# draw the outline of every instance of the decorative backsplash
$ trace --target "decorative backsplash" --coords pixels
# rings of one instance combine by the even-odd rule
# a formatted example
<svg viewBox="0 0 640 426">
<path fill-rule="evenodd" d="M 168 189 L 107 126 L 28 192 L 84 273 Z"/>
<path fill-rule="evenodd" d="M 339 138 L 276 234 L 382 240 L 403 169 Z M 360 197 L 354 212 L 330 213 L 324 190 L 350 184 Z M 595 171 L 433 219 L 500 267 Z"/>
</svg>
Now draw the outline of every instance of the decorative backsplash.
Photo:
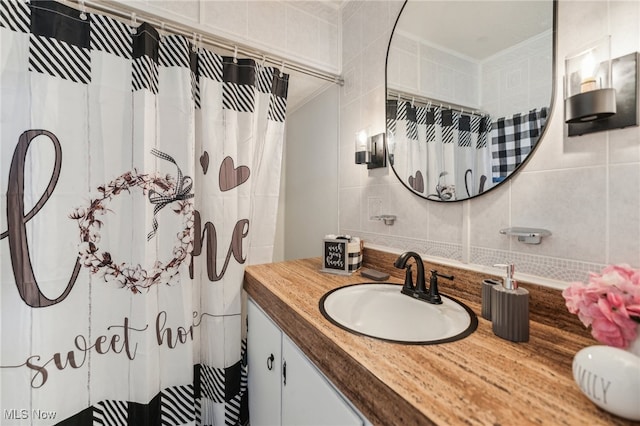
<svg viewBox="0 0 640 426">
<path fill-rule="evenodd" d="M 509 262 L 515 264 L 518 272 L 564 282 L 581 281 L 586 281 L 588 277 L 588 272 L 599 272 L 605 265 L 558 258 L 527 254 L 502 250 L 491 249 L 475 247 L 471 247 L 470 259 L 470 263 L 487 266 L 492 266 L 497 263 L 502 263 Z"/>
<path fill-rule="evenodd" d="M 491 267 L 498 263 L 513 263 L 519 273 L 561 282 L 587 281 L 589 272 L 598 272 L 606 265 L 551 257 L 476 247 L 470 247 L 470 253 L 469 262 L 465 264 L 471 267 L 475 265 L 486 267 Z M 352 230 L 343 230 L 348 234 L 359 237 L 364 240 L 365 245 L 373 245 L 402 251 L 413 250 L 427 257 L 441 258 L 446 261 L 454 261 L 463 263 L 463 245 L 387 235 L 378 234 Z"/>
<path fill-rule="evenodd" d="M 392 249 L 404 251 L 410 250 L 415 251 L 422 255 L 442 258 L 462 262 L 462 245 L 408 238 L 390 235 L 385 235 L 352 230 L 344 230 L 344 233 L 354 236 L 359 236 L 367 244 L 371 244 L 379 246 L 388 247 Z"/>
</svg>

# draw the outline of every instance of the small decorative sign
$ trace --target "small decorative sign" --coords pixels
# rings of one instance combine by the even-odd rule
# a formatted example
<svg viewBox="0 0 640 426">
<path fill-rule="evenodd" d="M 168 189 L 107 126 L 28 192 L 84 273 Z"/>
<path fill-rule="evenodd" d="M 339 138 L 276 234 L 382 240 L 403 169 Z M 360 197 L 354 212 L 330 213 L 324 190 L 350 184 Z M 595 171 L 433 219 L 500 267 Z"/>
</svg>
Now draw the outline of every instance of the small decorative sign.
<svg viewBox="0 0 640 426">
<path fill-rule="evenodd" d="M 348 247 L 349 239 L 337 238 L 335 239 L 324 239 L 323 260 L 323 271 L 332 273 L 349 275 L 348 262 Z"/>
<path fill-rule="evenodd" d="M 331 273 L 342 275 L 349 275 L 360 267 L 362 263 L 362 253 L 360 245 L 360 241 L 358 238 L 344 237 L 339 237 L 334 238 L 326 237 L 323 242 L 323 267 L 321 271 Z"/>
</svg>

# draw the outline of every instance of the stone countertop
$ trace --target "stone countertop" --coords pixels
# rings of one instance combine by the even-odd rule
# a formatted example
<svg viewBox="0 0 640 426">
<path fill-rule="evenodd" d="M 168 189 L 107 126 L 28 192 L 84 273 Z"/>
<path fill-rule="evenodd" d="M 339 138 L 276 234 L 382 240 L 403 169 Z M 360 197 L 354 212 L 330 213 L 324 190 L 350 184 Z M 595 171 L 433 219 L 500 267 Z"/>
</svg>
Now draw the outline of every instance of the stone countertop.
<svg viewBox="0 0 640 426">
<path fill-rule="evenodd" d="M 244 288 L 255 301 L 352 403 L 375 425 L 471 424 L 484 425 L 518 425 L 531 424 L 554 425 L 609 425 L 630 423 L 598 408 L 582 394 L 573 380 L 571 368 L 573 356 L 581 348 L 596 344 L 587 334 L 573 331 L 571 326 L 559 328 L 546 323 L 538 312 L 531 312 L 530 341 L 526 343 L 513 343 L 499 338 L 493 334 L 490 321 L 481 318 L 480 285 L 474 286 L 468 272 L 438 269 L 445 273 L 457 273 L 456 287 L 443 280 L 440 286 L 441 293 L 457 298 L 467 304 L 478 316 L 478 330 L 463 340 L 437 345 L 403 345 L 352 334 L 332 324 L 324 318 L 319 309 L 319 300 L 327 291 L 349 284 L 372 281 L 354 273 L 351 277 L 320 273 L 321 258 L 314 258 L 246 267 Z M 400 283 L 401 271 L 385 270 L 393 275 L 389 281 Z M 378 253 L 377 257 L 387 263 L 393 256 Z M 538 306 L 533 299 L 538 294 L 532 290 L 531 310 Z"/>
</svg>

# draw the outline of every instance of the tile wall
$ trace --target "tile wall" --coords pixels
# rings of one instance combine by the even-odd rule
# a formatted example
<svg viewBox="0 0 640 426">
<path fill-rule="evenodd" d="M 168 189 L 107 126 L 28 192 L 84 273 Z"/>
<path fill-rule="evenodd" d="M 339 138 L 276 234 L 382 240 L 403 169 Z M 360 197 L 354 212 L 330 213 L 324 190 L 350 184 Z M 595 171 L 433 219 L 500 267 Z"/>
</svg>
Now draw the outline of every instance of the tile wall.
<svg viewBox="0 0 640 426">
<path fill-rule="evenodd" d="M 216 0 L 115 0 L 131 7 L 185 24 L 202 31 L 293 61 L 310 65 L 327 72 L 340 74 L 340 41 L 340 1 L 240 0 L 220 1 Z M 285 71 L 292 75 L 289 83 L 288 112 L 292 112 L 332 84 L 304 74 L 288 71 L 285 66 Z"/>
<path fill-rule="evenodd" d="M 428 202 L 409 193 L 398 181 L 390 169 L 368 170 L 353 163 L 355 133 L 362 128 L 370 128 L 372 132 L 384 132 L 385 60 L 390 33 L 403 1 L 349 1 L 342 7 L 342 67 L 345 81 L 340 100 L 340 144 L 339 219 L 341 231 L 362 237 L 368 244 L 392 251 L 415 250 L 425 255 L 483 270 L 498 262 L 513 262 L 524 279 L 562 288 L 566 281 L 585 280 L 589 270 L 597 271 L 605 264 L 624 262 L 640 268 L 640 126 L 572 138 L 565 137 L 562 101 L 562 79 L 565 55 L 589 42 L 611 33 L 613 57 L 640 50 L 640 1 L 583 1 L 561 0 L 558 6 L 558 53 L 556 64 L 555 106 L 548 124 L 549 128 L 532 159 L 519 174 L 499 188 L 476 199 L 450 204 Z M 554 233 L 539 245 L 526 245 L 499 233 L 500 229 L 512 226 L 541 227 Z M 369 219 L 371 208 L 382 209 L 381 213 L 398 215 L 398 221 L 391 227 Z"/>
<path fill-rule="evenodd" d="M 509 117 L 516 113 L 524 113 L 548 104 L 552 93 L 551 73 L 552 65 L 552 55 L 548 47 L 552 45 L 553 33 L 549 30 L 493 55 L 483 60 L 478 60 L 451 52 L 405 34 L 394 34 L 394 42 L 389 54 L 387 79 L 389 88 L 438 100 L 444 100 L 454 104 L 487 112 L 495 119 L 502 117 Z"/>
<path fill-rule="evenodd" d="M 339 2 L 329 1 L 311 1 L 231 0 L 227 1 L 191 0 L 117 0 L 119 2 L 179 21 L 240 43 L 252 46 L 260 50 L 312 65 L 329 72 L 339 72 L 340 67 L 338 54 L 339 32 Z"/>
<path fill-rule="evenodd" d="M 389 88 L 427 97 L 433 99 L 446 100 L 452 103 L 477 109 L 481 107 L 481 97 L 478 89 L 481 70 L 479 62 L 470 58 L 448 52 L 405 34 L 395 34 L 393 47 L 389 53 L 389 62 L 388 78 Z"/>
<path fill-rule="evenodd" d="M 553 56 L 548 48 L 553 42 L 553 32 L 549 30 L 503 51 L 483 61 L 480 65 L 481 81 L 480 86 L 482 90 L 480 95 L 482 109 L 489 112 L 492 117 L 509 117 L 516 113 L 523 113 L 549 105 L 552 93 L 552 81 L 547 77 L 551 75 L 553 63 Z"/>
</svg>

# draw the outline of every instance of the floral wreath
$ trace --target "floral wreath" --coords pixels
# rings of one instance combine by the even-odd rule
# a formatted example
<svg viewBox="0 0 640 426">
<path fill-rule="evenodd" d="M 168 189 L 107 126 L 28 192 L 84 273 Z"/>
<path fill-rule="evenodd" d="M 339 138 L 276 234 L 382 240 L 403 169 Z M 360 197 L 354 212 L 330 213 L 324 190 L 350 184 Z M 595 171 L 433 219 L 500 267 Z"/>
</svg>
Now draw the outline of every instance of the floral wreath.
<svg viewBox="0 0 640 426">
<path fill-rule="evenodd" d="M 81 264 L 90 269 L 90 272 L 104 278 L 105 282 L 113 281 L 137 294 L 144 288 L 148 289 L 155 284 L 164 283 L 169 284 L 178 274 L 180 265 L 193 250 L 193 233 L 194 219 L 191 189 L 193 180 L 187 176 L 183 177 L 180 169 L 171 156 L 154 149 L 151 153 L 175 164 L 178 170 L 178 180 L 169 175 L 163 176 L 157 173 L 149 174 L 140 174 L 135 170 L 127 172 L 107 184 L 98 187 L 101 197 L 90 200 L 89 206 L 76 208 L 68 217 L 77 221 L 80 231 L 80 241 L 78 251 Z M 106 206 L 114 197 L 125 191 L 130 193 L 132 188 L 139 188 L 154 206 L 153 229 L 147 236 L 147 240 L 153 238 L 158 227 L 156 216 L 159 211 L 167 205 L 175 203 L 174 212 L 183 216 L 185 228 L 177 234 L 177 243 L 173 249 L 173 258 L 165 264 L 157 260 L 149 271 L 138 264 L 116 263 L 109 252 L 101 252 L 97 245 L 101 238 L 100 231 L 104 222 L 98 218 L 110 211 Z"/>
</svg>

